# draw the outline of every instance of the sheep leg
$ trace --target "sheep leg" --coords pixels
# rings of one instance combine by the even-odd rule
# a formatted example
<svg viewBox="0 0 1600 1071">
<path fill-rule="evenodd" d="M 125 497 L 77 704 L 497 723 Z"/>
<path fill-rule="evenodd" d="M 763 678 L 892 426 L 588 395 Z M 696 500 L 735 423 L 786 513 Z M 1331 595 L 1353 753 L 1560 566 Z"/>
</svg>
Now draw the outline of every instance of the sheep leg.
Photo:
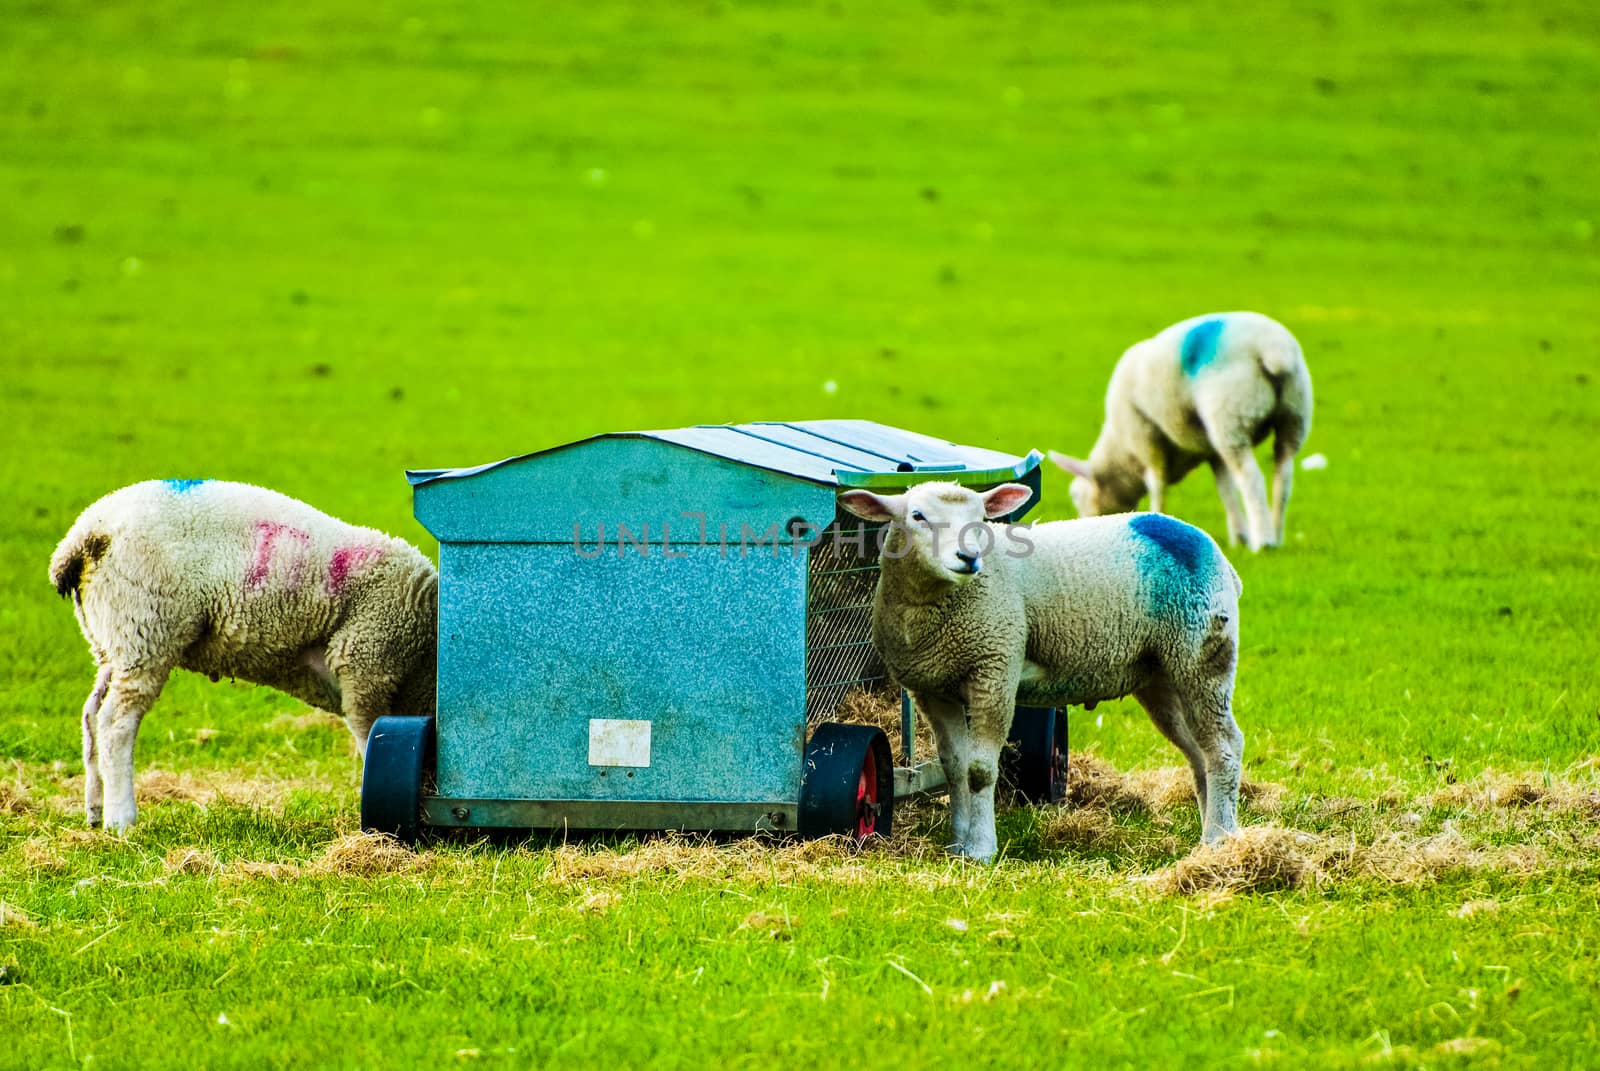
<svg viewBox="0 0 1600 1071">
<path fill-rule="evenodd" d="M 97 712 L 96 741 L 99 775 L 103 785 L 103 817 L 106 828 L 123 833 L 133 824 L 137 814 L 134 787 L 133 758 L 135 741 L 142 719 L 160 695 L 170 670 L 170 665 L 147 666 L 134 670 L 116 670 L 111 674 L 108 691 Z"/>
<path fill-rule="evenodd" d="M 1150 512 L 1165 513 L 1165 497 L 1166 483 L 1165 474 L 1156 467 L 1152 466 L 1145 469 L 1144 478 L 1149 499 L 1149 508 Z"/>
<path fill-rule="evenodd" d="M 1208 812 L 1208 783 L 1203 753 L 1187 730 L 1184 708 L 1170 678 L 1163 674 L 1134 692 L 1134 696 L 1143 707 L 1157 728 L 1185 757 L 1191 768 L 1194 780 L 1197 805 L 1203 828 Z"/>
<path fill-rule="evenodd" d="M 1285 541 L 1285 524 L 1287 507 L 1293 483 L 1295 458 L 1299 443 L 1286 438 L 1280 429 L 1274 439 L 1275 470 L 1272 491 L 1272 524 L 1279 546 Z"/>
<path fill-rule="evenodd" d="M 395 689 L 393 684 L 385 680 L 373 680 L 370 676 L 360 677 L 348 670 L 340 675 L 343 713 L 358 750 L 364 760 L 369 735 L 373 724 L 377 718 L 388 714 Z"/>
<path fill-rule="evenodd" d="M 101 827 L 103 817 L 103 784 L 99 769 L 96 742 L 96 724 L 98 713 L 107 694 L 112 673 L 111 666 L 103 664 L 97 667 L 96 682 L 84 706 L 82 716 L 82 734 L 83 758 L 85 769 L 85 809 L 87 824 L 92 828 Z"/>
<path fill-rule="evenodd" d="M 1237 830 L 1237 801 L 1242 772 L 1243 737 L 1231 713 L 1233 681 L 1231 672 L 1225 676 L 1197 682 L 1179 691 L 1187 730 L 1198 746 L 1204 765 L 1207 789 L 1202 838 L 1206 843 L 1215 843 Z"/>
<path fill-rule="evenodd" d="M 1212 459 L 1211 466 L 1215 479 L 1217 490 L 1226 514 L 1229 545 L 1234 546 L 1248 539 L 1248 528 L 1240 503 L 1239 492 L 1226 465 L 1219 459 Z"/>
<path fill-rule="evenodd" d="M 995 796 L 1000 766 L 1000 757 L 1014 711 L 1017 688 L 1014 680 L 1007 686 L 967 684 L 966 732 L 960 736 L 955 755 L 957 769 L 951 791 L 963 790 L 967 795 L 968 817 L 965 836 L 957 853 L 979 862 L 990 862 L 998 851 L 995 815 Z"/>
<path fill-rule="evenodd" d="M 964 708 L 958 703 L 918 694 L 913 696 L 918 710 L 924 713 L 933 729 L 949 793 L 952 832 L 947 850 L 954 854 L 964 854 L 970 831 L 971 793 L 965 775 L 964 756 L 967 750 L 968 727 Z"/>
<path fill-rule="evenodd" d="M 1265 480 L 1253 451 L 1247 443 L 1242 445 L 1236 443 L 1222 451 L 1222 458 L 1242 495 L 1249 533 L 1248 544 L 1251 551 L 1258 551 L 1264 547 L 1274 545 L 1268 509 Z"/>
</svg>

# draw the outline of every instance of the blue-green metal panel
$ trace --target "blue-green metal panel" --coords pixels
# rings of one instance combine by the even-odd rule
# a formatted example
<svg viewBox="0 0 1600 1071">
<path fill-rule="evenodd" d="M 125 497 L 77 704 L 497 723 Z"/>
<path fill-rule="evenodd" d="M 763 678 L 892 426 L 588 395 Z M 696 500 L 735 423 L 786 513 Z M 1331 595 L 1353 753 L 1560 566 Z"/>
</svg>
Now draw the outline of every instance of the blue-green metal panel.
<svg viewBox="0 0 1600 1071">
<path fill-rule="evenodd" d="M 426 479 L 414 485 L 415 516 L 441 542 L 542 542 L 572 544 L 576 535 L 585 546 L 595 543 L 601 523 L 614 547 L 619 524 L 638 537 L 648 528 L 650 542 L 659 545 L 665 538 L 676 544 L 718 542 L 723 535 L 736 546 L 746 525 L 756 535 L 776 524 L 781 533 L 795 516 L 824 525 L 833 519 L 836 507 L 831 489 L 648 438 L 607 436 L 453 475 Z M 691 514 L 704 514 L 707 531 L 702 535 L 701 522 Z"/>
<path fill-rule="evenodd" d="M 440 796 L 511 799 L 795 801 L 799 795 L 805 714 L 805 635 L 806 557 L 803 547 L 722 556 L 717 546 L 680 548 L 683 558 L 612 552 L 591 561 L 577 556 L 570 543 L 530 544 L 442 544 L 437 766 Z M 651 763 L 645 769 L 589 766 L 589 722 L 593 719 L 651 720 Z M 592 486 L 597 501 L 606 501 L 604 481 Z"/>
<path fill-rule="evenodd" d="M 453 510 L 444 504 L 474 501 L 486 494 L 499 494 L 527 480 L 529 472 L 570 472 L 578 477 L 605 477 L 604 465 L 615 459 L 634 463 L 650 456 L 649 448 L 612 454 L 595 448 L 602 443 L 640 442 L 665 443 L 752 469 L 831 487 L 902 487 L 919 479 L 951 478 L 977 487 L 1017 479 L 1037 469 L 1043 457 L 1036 451 L 1020 457 L 985 448 L 963 445 L 858 419 L 700 426 L 599 436 L 473 468 L 412 470 L 406 474 L 417 491 L 419 520 L 441 523 Z"/>
</svg>

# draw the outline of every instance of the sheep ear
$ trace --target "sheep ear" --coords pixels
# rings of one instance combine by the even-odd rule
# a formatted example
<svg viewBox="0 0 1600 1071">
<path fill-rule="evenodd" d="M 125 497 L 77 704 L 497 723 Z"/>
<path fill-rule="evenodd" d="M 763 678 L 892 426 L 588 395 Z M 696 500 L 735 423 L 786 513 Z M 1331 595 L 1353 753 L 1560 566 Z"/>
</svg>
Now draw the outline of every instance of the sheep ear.
<svg viewBox="0 0 1600 1071">
<path fill-rule="evenodd" d="M 1091 480 L 1095 479 L 1087 462 L 1052 450 L 1048 455 L 1055 464 L 1072 475 Z"/>
<path fill-rule="evenodd" d="M 986 517 L 991 519 L 1008 515 L 1019 509 L 1033 497 L 1033 490 L 1025 485 L 1014 483 L 1007 483 L 994 488 L 982 495 Z"/>
<path fill-rule="evenodd" d="M 840 494 L 838 501 L 848 511 L 858 517 L 872 522 L 889 522 L 902 516 L 904 512 L 904 495 L 882 496 L 863 490 L 852 490 Z"/>
</svg>

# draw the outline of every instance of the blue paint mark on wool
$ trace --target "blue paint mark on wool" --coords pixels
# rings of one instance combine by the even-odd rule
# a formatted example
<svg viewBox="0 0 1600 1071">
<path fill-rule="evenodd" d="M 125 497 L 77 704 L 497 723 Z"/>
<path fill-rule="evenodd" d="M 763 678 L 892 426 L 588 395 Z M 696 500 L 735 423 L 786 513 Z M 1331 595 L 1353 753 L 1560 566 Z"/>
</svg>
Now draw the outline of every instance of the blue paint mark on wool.
<svg viewBox="0 0 1600 1071">
<path fill-rule="evenodd" d="M 206 479 L 168 479 L 163 482 L 167 488 L 176 494 L 185 494 L 208 482 Z"/>
<path fill-rule="evenodd" d="M 1180 352 L 1181 365 L 1185 373 L 1192 377 L 1211 363 L 1217 355 L 1220 337 L 1225 326 L 1224 319 L 1215 318 L 1205 320 L 1190 328 L 1184 337 Z"/>
<path fill-rule="evenodd" d="M 1128 521 L 1129 528 L 1136 538 L 1136 548 L 1141 576 L 1141 586 L 1150 602 L 1160 613 L 1190 618 L 1197 624 L 1199 615 L 1210 602 L 1209 590 L 1214 578 L 1214 552 L 1209 538 L 1196 528 L 1162 514 L 1138 514 Z"/>
<path fill-rule="evenodd" d="M 1198 574 L 1208 559 L 1209 541 L 1205 535 L 1194 527 L 1163 514 L 1148 513 L 1135 515 L 1129 522 L 1129 527 L 1138 535 L 1163 551 L 1192 574 Z"/>
</svg>

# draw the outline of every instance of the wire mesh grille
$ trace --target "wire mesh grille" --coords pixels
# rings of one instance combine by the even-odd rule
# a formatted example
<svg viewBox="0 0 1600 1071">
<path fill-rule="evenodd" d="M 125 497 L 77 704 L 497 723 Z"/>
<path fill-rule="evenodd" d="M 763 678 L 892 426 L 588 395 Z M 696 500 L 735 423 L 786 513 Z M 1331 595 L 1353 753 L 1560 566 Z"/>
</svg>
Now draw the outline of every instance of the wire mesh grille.
<svg viewBox="0 0 1600 1071">
<path fill-rule="evenodd" d="M 878 575 L 878 526 L 869 525 L 842 527 L 836 520 L 809 551 L 807 610 L 807 721 L 812 725 L 829 719 L 846 695 L 857 689 L 870 692 L 889 688 L 888 674 L 871 641 L 871 612 Z"/>
</svg>

